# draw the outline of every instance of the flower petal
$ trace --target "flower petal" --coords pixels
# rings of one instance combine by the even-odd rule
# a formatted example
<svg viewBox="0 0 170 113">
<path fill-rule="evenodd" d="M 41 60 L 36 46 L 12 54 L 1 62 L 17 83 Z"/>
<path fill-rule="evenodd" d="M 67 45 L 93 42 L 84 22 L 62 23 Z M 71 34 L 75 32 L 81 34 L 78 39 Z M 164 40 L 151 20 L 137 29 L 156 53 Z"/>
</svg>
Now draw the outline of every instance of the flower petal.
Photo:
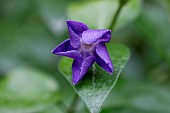
<svg viewBox="0 0 170 113">
<path fill-rule="evenodd" d="M 83 77 L 88 70 L 93 64 L 95 62 L 95 58 L 92 56 L 88 56 L 90 57 L 86 57 L 85 59 L 78 59 L 74 60 L 72 65 L 73 77 L 72 76 L 73 81 L 72 79 L 74 85 L 78 83 Z"/>
<path fill-rule="evenodd" d="M 71 44 L 73 48 L 78 48 L 80 45 L 80 41 L 81 33 L 82 35 L 83 31 L 88 30 L 88 26 L 83 23 L 69 20 L 68 19 L 67 24 L 70 37 L 70 44 Z"/>
<path fill-rule="evenodd" d="M 82 56 L 81 53 L 75 50 L 74 51 L 70 45 L 70 40 L 68 39 L 66 40 L 59 45 L 55 48 L 54 49 L 53 51 L 52 49 L 52 53 L 58 55 L 64 56 L 76 59 L 79 58 L 83 57 Z"/>
<path fill-rule="evenodd" d="M 102 42 L 100 43 L 96 46 L 96 55 L 97 53 L 96 58 L 96 63 L 100 66 L 105 70 L 111 74 L 113 73 L 114 69 L 113 70 L 113 65 L 107 50 L 106 45 Z"/>
<path fill-rule="evenodd" d="M 91 44 L 95 42 L 101 42 L 101 41 L 105 42 L 109 42 L 111 38 L 111 31 L 106 29 L 103 29 L 99 30 L 87 30 L 82 33 L 82 38 L 84 42 L 84 43 L 89 44 Z"/>
<path fill-rule="evenodd" d="M 81 35 L 83 32 L 84 31 L 89 29 L 87 25 L 81 22 L 74 21 L 70 20 L 67 20 L 67 24 L 69 28 L 70 27 L 73 31 L 75 33 L 78 35 Z"/>
</svg>

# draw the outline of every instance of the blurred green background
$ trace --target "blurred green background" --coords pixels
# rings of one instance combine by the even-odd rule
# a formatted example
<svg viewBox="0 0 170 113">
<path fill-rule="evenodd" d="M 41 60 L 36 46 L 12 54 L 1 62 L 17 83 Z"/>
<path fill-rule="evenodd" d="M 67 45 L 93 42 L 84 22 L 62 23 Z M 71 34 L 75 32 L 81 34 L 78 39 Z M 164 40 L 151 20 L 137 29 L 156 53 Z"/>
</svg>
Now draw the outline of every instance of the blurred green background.
<svg viewBox="0 0 170 113">
<path fill-rule="evenodd" d="M 70 107 L 75 95 L 73 88 L 68 83 L 58 70 L 57 68 L 60 57 L 56 56 L 51 53 L 52 49 L 68 37 L 66 22 L 67 19 L 72 19 L 86 23 L 91 28 L 107 28 L 117 7 L 118 0 L 88 0 L 84 1 L 80 0 L 0 0 L 0 113 L 68 113 L 67 111 Z M 118 19 L 117 27 L 112 33 L 112 42 L 116 42 L 124 44 L 130 48 L 132 55 L 118 82 L 106 101 L 103 107 L 102 113 L 170 113 L 170 0 L 131 0 L 131 6 L 129 1 L 129 3 Z M 75 113 L 89 113 L 83 104 L 80 100 L 78 105 L 75 109 Z M 113 2 L 113 6 L 109 4 Z"/>
</svg>

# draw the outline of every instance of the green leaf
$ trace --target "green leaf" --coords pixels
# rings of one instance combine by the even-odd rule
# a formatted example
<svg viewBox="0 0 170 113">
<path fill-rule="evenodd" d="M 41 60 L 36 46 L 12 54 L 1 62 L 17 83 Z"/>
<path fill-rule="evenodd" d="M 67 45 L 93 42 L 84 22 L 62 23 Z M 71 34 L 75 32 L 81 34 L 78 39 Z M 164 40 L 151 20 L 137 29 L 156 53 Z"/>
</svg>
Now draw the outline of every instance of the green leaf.
<svg viewBox="0 0 170 113">
<path fill-rule="evenodd" d="M 50 31 L 51 32 L 58 37 L 64 34 L 64 33 L 66 29 L 65 20 L 66 20 L 65 13 L 65 9 L 67 8 L 65 8 L 69 2 L 70 1 L 61 1 L 59 2 L 55 0 L 36 0 L 36 4 L 37 6 L 38 12 L 40 15 L 44 23 Z"/>
<path fill-rule="evenodd" d="M 45 111 L 39 113 L 63 113 L 62 110 L 57 107 L 58 106 L 53 105 L 52 106 L 45 110 Z"/>
<path fill-rule="evenodd" d="M 58 86 L 55 80 L 48 75 L 35 69 L 34 69 L 27 67 L 21 67 L 23 68 L 19 68 L 15 69 L 7 74 L 5 77 L 6 78 L 1 79 L 0 86 L 0 112 L 3 113 L 26 113 L 44 111 L 42 110 L 46 109 L 53 104 L 57 99 L 56 94 L 59 87 Z"/>
<path fill-rule="evenodd" d="M 72 59 L 66 58 L 61 59 L 59 66 L 59 68 L 60 72 L 64 75 L 69 82 L 74 88 L 76 92 L 85 103 L 91 113 L 99 113 L 101 109 L 102 105 L 104 101 L 107 97 L 111 90 L 115 85 L 119 76 L 120 73 L 124 67 L 128 60 L 130 56 L 130 53 L 128 48 L 122 45 L 118 44 L 113 44 L 111 43 L 107 45 L 107 47 L 109 52 L 114 66 L 115 71 L 112 76 L 106 72 L 97 65 L 95 65 L 96 67 L 95 74 L 93 74 L 92 70 L 93 69 L 89 70 L 80 83 L 75 86 L 72 85 L 72 70 L 71 72 L 72 66 Z"/>
<path fill-rule="evenodd" d="M 91 27 L 91 28 L 96 29 L 108 28 L 111 23 L 114 16 L 118 7 L 119 1 L 120 0 L 108 0 L 104 1 L 100 0 L 102 1 L 90 1 L 77 3 L 71 4 L 67 11 L 69 19 L 80 21 L 84 22 L 85 23 Z M 116 29 L 120 28 L 124 26 L 128 23 L 132 21 L 137 17 L 140 12 L 141 8 L 141 0 L 129 0 L 129 1 L 122 10 L 117 22 Z"/>
<path fill-rule="evenodd" d="M 149 113 L 170 113 L 170 108 L 169 110 L 170 102 L 170 98 L 169 93 L 170 95 L 170 91 L 169 89 L 162 86 L 160 86 L 144 81 L 134 80 L 130 80 L 124 79 L 126 80 L 119 80 L 119 82 L 111 93 L 106 102 L 104 106 L 104 110 L 102 111 L 108 111 L 105 113 L 115 113 L 113 112 L 120 113 L 124 113 L 126 110 L 126 113 L 144 113 L 142 112 Z"/>
<path fill-rule="evenodd" d="M 135 28 L 141 36 L 140 36 L 149 47 L 151 47 L 152 50 L 147 49 L 150 54 L 147 56 L 150 56 L 147 62 L 151 63 L 155 61 L 151 61 L 150 57 L 158 57 L 157 59 L 160 60 L 157 62 L 161 62 L 163 58 L 167 63 L 169 63 L 170 65 L 170 35 L 169 31 L 170 27 L 170 15 L 169 10 L 166 10 L 160 6 L 160 3 L 155 4 L 157 5 L 151 4 L 145 5 L 141 15 L 135 23 Z M 169 4 L 165 1 L 165 2 L 159 1 L 165 4 Z M 150 52 L 153 51 L 153 54 Z M 155 64 L 156 63 L 152 64 L 155 65 Z M 152 55 L 154 56 L 151 56 Z"/>
</svg>

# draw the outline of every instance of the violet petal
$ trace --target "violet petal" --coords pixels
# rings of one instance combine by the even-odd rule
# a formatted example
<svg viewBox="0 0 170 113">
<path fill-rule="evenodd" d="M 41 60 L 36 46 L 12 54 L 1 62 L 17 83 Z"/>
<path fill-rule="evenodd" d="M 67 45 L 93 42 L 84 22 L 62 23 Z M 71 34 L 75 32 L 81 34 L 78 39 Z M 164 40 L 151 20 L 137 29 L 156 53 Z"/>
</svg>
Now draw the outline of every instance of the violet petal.
<svg viewBox="0 0 170 113">
<path fill-rule="evenodd" d="M 82 33 L 82 38 L 84 42 L 84 43 L 89 44 L 91 44 L 95 42 L 101 42 L 101 41 L 105 42 L 109 42 L 111 38 L 111 31 L 106 29 L 103 29 L 99 30 L 87 30 Z"/>
<path fill-rule="evenodd" d="M 72 68 L 73 77 L 72 80 L 74 85 L 78 83 L 83 77 L 88 70 L 93 64 L 95 62 L 95 58 L 92 56 L 88 56 L 90 57 L 86 57 L 85 59 L 76 59 L 73 61 Z"/>
<path fill-rule="evenodd" d="M 84 32 L 82 31 L 88 30 L 88 26 L 83 23 L 69 20 L 68 19 L 67 24 L 70 37 L 70 44 L 71 44 L 73 48 L 77 48 L 80 46 L 80 42 L 81 34 Z"/>
<path fill-rule="evenodd" d="M 96 63 L 100 66 L 105 70 L 111 74 L 113 73 L 114 69 L 113 70 L 113 65 L 107 50 L 106 45 L 102 42 L 100 43 L 96 46 L 96 55 L 97 53 L 96 58 Z"/>
<path fill-rule="evenodd" d="M 77 58 L 81 58 L 82 57 L 81 53 L 76 50 L 71 49 L 70 42 L 70 40 L 68 39 L 66 40 L 59 45 L 55 48 L 54 49 L 52 52 L 54 54 L 68 57 L 76 59 Z"/>
</svg>

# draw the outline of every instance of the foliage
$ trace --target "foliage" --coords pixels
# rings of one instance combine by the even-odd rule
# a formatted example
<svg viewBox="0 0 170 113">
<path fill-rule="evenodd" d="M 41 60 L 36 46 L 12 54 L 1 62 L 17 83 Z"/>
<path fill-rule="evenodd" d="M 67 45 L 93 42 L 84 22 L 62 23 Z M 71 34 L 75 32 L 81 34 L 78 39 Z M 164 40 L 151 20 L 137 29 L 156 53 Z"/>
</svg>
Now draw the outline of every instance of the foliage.
<svg viewBox="0 0 170 113">
<path fill-rule="evenodd" d="M 14 0 L 1 0 L 0 3 L 0 112 L 5 113 L 63 113 L 67 113 L 71 112 L 78 113 L 88 113 L 85 104 L 90 110 L 98 112 L 101 108 L 101 113 L 111 113 L 115 112 L 120 113 L 169 113 L 170 99 L 169 92 L 170 82 L 170 40 L 169 36 L 170 16 L 170 4 L 169 0 L 128 0 L 128 2 L 123 8 L 118 18 L 115 29 L 112 33 L 112 40 L 108 45 L 111 56 L 116 69 L 114 75 L 109 75 L 97 66 L 96 67 L 96 73 L 94 82 L 92 82 L 92 68 L 87 74 L 80 84 L 72 88 L 70 84 L 66 79 L 71 80 L 71 60 L 64 58 L 57 57 L 51 53 L 51 50 L 58 44 L 68 37 L 65 20 L 72 19 L 83 22 L 89 25 L 91 29 L 107 28 L 109 27 L 118 7 L 118 0 L 95 1 L 65 0 L 61 1 L 51 0 Z M 76 105 L 72 104 L 75 102 L 74 97 L 78 94 L 82 100 L 78 100 Z M 94 94 L 101 97 L 100 100 L 95 99 L 89 94 Z M 128 46 L 131 52 L 131 57 L 129 61 L 129 51 Z M 99 104 L 91 104 L 92 100 Z M 123 69 L 124 65 L 128 61 L 127 66 Z M 98 80 L 103 80 L 102 83 L 98 83 Z M 120 77 L 119 76 L 122 69 L 123 71 Z M 58 64 L 60 68 L 60 71 L 58 70 Z"/>
</svg>

